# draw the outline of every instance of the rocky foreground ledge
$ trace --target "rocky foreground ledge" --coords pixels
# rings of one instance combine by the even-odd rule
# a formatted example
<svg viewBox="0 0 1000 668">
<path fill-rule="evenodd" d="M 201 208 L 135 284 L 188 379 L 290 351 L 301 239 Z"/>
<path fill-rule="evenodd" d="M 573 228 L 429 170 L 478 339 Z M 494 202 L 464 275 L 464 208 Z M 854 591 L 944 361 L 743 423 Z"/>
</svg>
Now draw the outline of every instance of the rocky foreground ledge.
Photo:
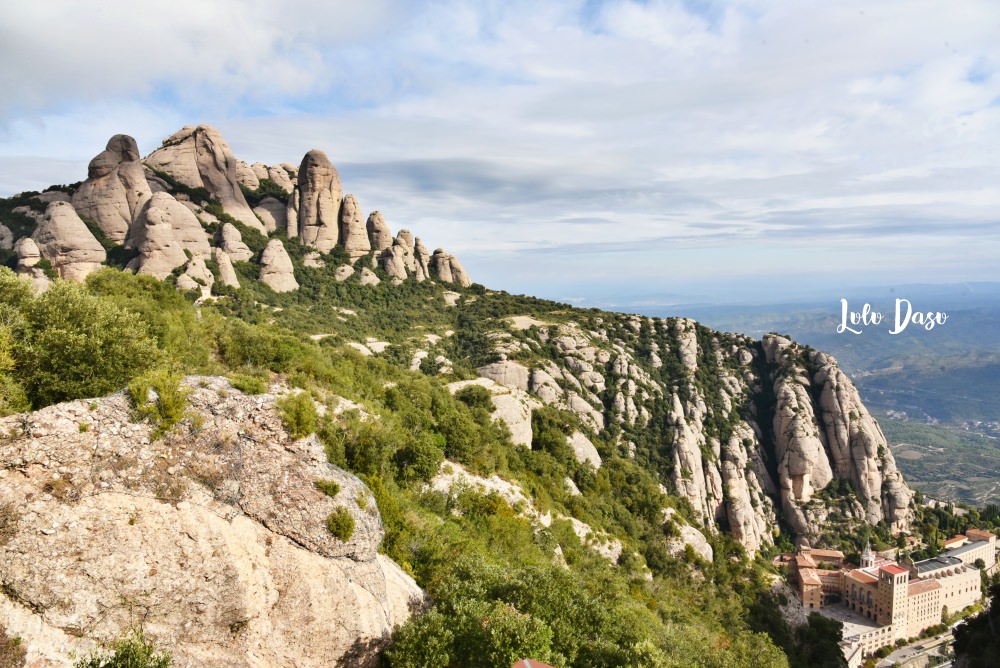
<svg viewBox="0 0 1000 668">
<path fill-rule="evenodd" d="M 370 491 L 358 478 L 328 463 L 321 444 L 314 436 L 294 442 L 284 429 L 274 403 L 280 392 L 250 396 L 233 389 L 224 377 L 191 377 L 188 416 L 168 436 L 151 441 L 152 426 L 132 422 L 130 402 L 122 394 L 56 405 L 0 421 L 0 625 L 24 642 L 29 666 L 70 666 L 72 651 L 80 655 L 140 623 L 157 645 L 171 650 L 176 666 L 295 666 L 366 665 L 375 647 L 424 597 L 419 587 L 392 561 L 376 552 L 383 537 L 382 522 Z M 329 533 L 325 518 L 339 506 L 351 514 L 356 528 L 346 543 Z M 340 489 L 333 498 L 316 489 L 316 480 L 335 481 Z"/>
</svg>

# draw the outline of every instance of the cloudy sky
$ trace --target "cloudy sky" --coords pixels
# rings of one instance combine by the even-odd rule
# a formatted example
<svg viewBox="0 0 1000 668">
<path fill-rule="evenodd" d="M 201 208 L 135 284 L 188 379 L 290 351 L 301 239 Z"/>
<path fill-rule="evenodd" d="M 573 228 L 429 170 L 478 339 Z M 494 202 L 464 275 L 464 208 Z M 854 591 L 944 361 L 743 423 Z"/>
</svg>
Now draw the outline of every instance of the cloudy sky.
<svg viewBox="0 0 1000 668">
<path fill-rule="evenodd" d="M 215 125 L 242 160 L 297 163 L 311 147 L 325 150 L 364 209 L 382 210 L 393 229 L 409 226 L 432 248 L 440 245 L 459 256 L 474 279 L 493 287 L 593 305 L 643 306 L 696 301 L 750 301 L 835 295 L 860 286 L 1000 280 L 1000 9 L 994 0 L 768 0 L 404 2 L 393 0 L 302 2 L 179 0 L 168 2 L 46 0 L 5 8 L 0 38 L 0 195 L 83 179 L 87 163 L 115 132 L 133 135 L 145 154 L 184 124 Z"/>
</svg>

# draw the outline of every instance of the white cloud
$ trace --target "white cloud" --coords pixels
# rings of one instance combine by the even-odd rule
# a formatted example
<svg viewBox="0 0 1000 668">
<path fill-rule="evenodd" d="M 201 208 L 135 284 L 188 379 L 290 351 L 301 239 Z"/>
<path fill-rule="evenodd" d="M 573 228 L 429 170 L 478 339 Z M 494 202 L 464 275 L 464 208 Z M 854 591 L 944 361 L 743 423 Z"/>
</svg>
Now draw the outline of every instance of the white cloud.
<svg viewBox="0 0 1000 668">
<path fill-rule="evenodd" d="M 742 248 L 749 243 L 768 245 L 767 261 L 790 272 L 817 264 L 809 255 L 838 257 L 851 272 L 911 272 L 935 262 L 954 278 L 988 272 L 988 253 L 1000 250 L 995 182 L 1000 141 L 999 16 L 991 0 L 967 0 L 947 6 L 933 0 L 852 1 L 742 0 L 714 3 L 699 14 L 680 1 L 545 2 L 297 3 L 190 2 L 158 4 L 62 2 L 55 21 L 50 3 L 7 10 L 0 40 L 0 59 L 21 65 L 0 71 L 0 157 L 0 191 L 23 187 L 24 177 L 9 171 L 15 156 L 87 159 L 115 132 L 135 134 L 145 152 L 181 125 L 206 121 L 218 126 L 241 158 L 295 162 L 313 146 L 327 151 L 364 207 L 382 209 L 394 227 L 405 226 L 461 255 L 474 277 L 501 288 L 511 275 L 480 259 L 490 247 L 516 254 L 545 247 L 591 259 L 566 270 L 579 279 L 598 269 L 626 289 L 642 277 L 670 278 L 711 267 L 710 255 L 697 254 L 698 262 L 638 260 L 642 248 L 712 248 L 732 275 L 751 276 L 761 268 Z M 538 257 L 519 255 L 508 263 L 531 275 Z M 854 253 L 855 244 L 889 248 L 882 253 Z"/>
</svg>

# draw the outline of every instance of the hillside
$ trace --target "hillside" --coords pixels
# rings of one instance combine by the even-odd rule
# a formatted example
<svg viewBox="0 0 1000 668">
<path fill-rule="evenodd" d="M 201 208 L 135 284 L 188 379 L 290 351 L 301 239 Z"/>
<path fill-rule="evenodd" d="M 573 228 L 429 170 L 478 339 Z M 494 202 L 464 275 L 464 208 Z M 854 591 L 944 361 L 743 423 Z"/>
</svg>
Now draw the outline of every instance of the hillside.
<svg viewBox="0 0 1000 668">
<path fill-rule="evenodd" d="M 27 584 L 46 580 L 30 557 L 38 548 L 18 526 L 64 525 L 63 516 L 91 512 L 90 486 L 110 485 L 99 496 L 109 516 L 128 517 L 128 499 L 113 497 L 126 462 L 146 447 L 181 460 L 186 482 L 176 490 L 157 468 L 141 466 L 121 482 L 164 518 L 194 498 L 213 497 L 242 474 L 229 467 L 207 476 L 196 460 L 225 461 L 226 447 L 204 436 L 208 401 L 214 417 L 232 410 L 226 401 L 278 412 L 286 432 L 257 439 L 293 452 L 322 445 L 330 468 L 315 478 L 339 480 L 339 501 L 355 526 L 380 523 L 358 563 L 372 564 L 379 544 L 381 568 L 407 573 L 430 598 L 390 639 L 391 625 L 407 616 L 394 608 L 366 628 L 347 631 L 358 643 L 300 652 L 304 664 L 372 660 L 382 649 L 391 665 L 507 665 L 524 654 L 558 665 L 750 665 L 818 665 L 808 653 L 834 636 L 807 626 L 794 631 L 780 619 L 760 555 L 799 540 L 858 548 L 870 532 L 886 541 L 915 521 L 913 499 L 879 427 L 833 358 L 783 337 L 725 334 L 683 318 L 653 318 L 591 310 L 495 291 L 471 282 L 460 262 L 442 249 L 430 254 L 408 230 L 391 235 L 381 212 L 363 218 L 356 198 L 344 194 L 333 166 L 321 151 L 309 151 L 298 167 L 239 162 L 212 128 L 201 126 L 176 133 L 143 160 L 131 139 L 118 134 L 92 162 L 86 182 L 0 202 L 6 263 L 18 273 L 0 269 L 0 414 L 6 414 L 0 499 L 11 518 L 0 542 L 5 564 L 20 554 L 19 570 L 5 565 L 0 625 L 26 640 L 30 656 L 59 664 L 41 629 L 108 643 L 129 626 L 128 605 L 92 624 L 76 602 Z M 323 533 L 329 502 L 312 490 L 297 492 L 297 523 L 276 530 L 270 509 L 289 502 L 284 487 L 256 478 L 256 510 L 236 497 L 214 498 L 320 559 L 341 559 L 351 538 Z M 281 665 L 280 659 L 258 655 L 263 619 L 247 612 L 218 644 L 235 665 Z M 196 665 L 201 635 L 178 633 L 180 620 L 165 613 L 138 621 L 184 665 Z M 76 416 L 56 431 L 38 427 L 46 410 Z M 130 431 L 112 458 L 98 457 L 105 437 Z M 55 448 L 66 462 L 26 458 L 25 448 Z M 132 544 L 144 552 L 171 541 L 144 532 Z M 234 432 L 252 434 L 259 420 L 242 408 Z M 119 407 L 115 423 L 87 419 L 110 402 Z M 71 456 L 85 442 L 96 448 L 87 467 Z M 131 418 L 123 398 L 98 399 L 130 386 Z M 90 581 L 94 601 L 114 578 Z M 206 638 L 221 632 L 223 616 L 206 623 Z M 19 510 L 30 495 L 43 500 L 27 514 Z M 209 377 L 204 388 L 183 374 Z M 82 538 L 55 533 L 71 547 Z"/>
</svg>

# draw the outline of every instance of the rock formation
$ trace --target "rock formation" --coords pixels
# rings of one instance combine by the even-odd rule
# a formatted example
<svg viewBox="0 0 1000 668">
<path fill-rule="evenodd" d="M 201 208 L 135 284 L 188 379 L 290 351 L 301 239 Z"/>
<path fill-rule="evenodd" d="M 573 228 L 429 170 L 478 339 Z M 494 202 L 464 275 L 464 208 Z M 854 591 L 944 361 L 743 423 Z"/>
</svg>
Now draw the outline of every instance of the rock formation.
<svg viewBox="0 0 1000 668">
<path fill-rule="evenodd" d="M 212 197 L 220 202 L 224 211 L 252 229 L 264 232 L 264 228 L 248 205 L 239 185 L 237 174 L 238 164 L 228 145 L 214 128 L 206 125 L 187 126 L 164 141 L 162 146 L 144 159 L 151 168 L 168 173 L 179 182 L 192 188 L 205 188 Z"/>
<path fill-rule="evenodd" d="M 179 276 L 176 283 L 178 288 L 182 290 L 198 290 L 201 294 L 202 299 L 211 296 L 211 289 L 214 282 L 214 276 L 208 268 L 205 262 L 205 257 L 200 255 L 192 258 L 187 264 L 184 273 Z"/>
<path fill-rule="evenodd" d="M 50 282 L 43 269 L 37 266 L 42 258 L 37 245 L 30 237 L 23 237 L 15 243 L 14 250 L 18 258 L 16 273 L 31 280 L 37 291 L 41 292 L 49 288 Z"/>
<path fill-rule="evenodd" d="M 239 230 L 233 224 L 227 223 L 220 228 L 218 236 L 218 243 L 220 248 L 229 255 L 229 257 L 233 262 L 244 261 L 248 261 L 253 257 L 253 253 L 249 247 L 242 241 L 242 236 Z"/>
<path fill-rule="evenodd" d="M 99 269 L 106 259 L 106 253 L 104 249 L 77 214 L 72 205 L 66 202 L 54 201 L 48 205 L 45 215 L 32 236 L 42 257 L 50 262 L 53 268 L 61 278 L 81 282 L 90 273 Z"/>
<path fill-rule="evenodd" d="M 315 149 L 308 152 L 303 159 L 298 174 L 298 210 L 299 234 L 304 244 L 317 248 L 321 252 L 327 253 L 337 244 L 339 237 L 339 217 L 343 192 L 338 172 L 322 150 Z"/>
<path fill-rule="evenodd" d="M 109 140 L 106 150 L 96 156 L 89 164 L 87 180 L 82 183 L 72 197 L 72 203 L 79 215 L 89 217 L 97 223 L 108 239 L 116 243 L 122 243 L 147 200 L 151 197 L 152 191 L 145 175 L 137 145 L 132 137 L 125 135 L 116 135 Z"/>
<path fill-rule="evenodd" d="M 240 284 L 236 273 L 233 267 L 229 254 L 219 247 L 213 248 L 213 256 L 212 256 L 219 268 L 219 279 L 222 284 L 234 288 L 239 288 Z"/>
<path fill-rule="evenodd" d="M 471 281 L 468 277 L 464 269 L 455 257 L 447 253 L 442 249 L 436 249 L 430 259 L 430 269 L 442 281 L 450 283 L 455 283 L 464 287 L 471 285 Z"/>
<path fill-rule="evenodd" d="M 300 196 L 297 184 L 293 189 L 292 193 L 289 197 L 286 209 L 286 233 L 289 238 L 295 238 L 299 236 L 299 220 L 298 209 Z"/>
<path fill-rule="evenodd" d="M 281 241 L 277 239 L 272 239 L 263 250 L 260 261 L 261 265 L 260 280 L 277 292 L 284 292 L 296 290 L 299 286 L 294 276 L 294 267 Z"/>
<path fill-rule="evenodd" d="M 390 230 L 380 211 L 373 211 L 369 216 L 367 220 L 366 227 L 371 249 L 378 253 L 392 247 L 393 239 Z"/>
<path fill-rule="evenodd" d="M 287 205 L 275 198 L 271 197 L 265 197 L 253 211 L 261 220 L 267 233 L 270 234 L 278 230 L 286 230 L 288 226 L 287 217 Z"/>
<path fill-rule="evenodd" d="M 0 224 L 0 250 L 8 250 L 13 248 L 14 242 L 13 234 L 9 228 L 2 224 Z"/>
<path fill-rule="evenodd" d="M 27 650 L 27 666 L 69 665 L 69 652 L 84 655 L 98 643 L 115 640 L 140 618 L 148 638 L 172 652 L 175 666 L 286 666 L 371 665 L 380 643 L 424 595 L 396 564 L 377 552 L 384 533 L 372 494 L 358 478 L 329 464 L 322 446 L 315 436 L 294 442 L 284 430 L 274 405 L 276 394 L 245 396 L 221 378 L 188 379 L 190 419 L 181 424 L 172 435 L 150 442 L 150 425 L 131 422 L 132 409 L 124 394 L 52 406 L 32 414 L 0 419 L 0 456 L 9 466 L 0 470 L 0 504 L 15 507 L 20 519 L 0 541 L 3 587 L 0 597 L 0 625 Z M 344 542 L 327 531 L 325 517 L 340 507 L 356 521 L 353 535 Z M 317 480 L 337 482 L 341 491 L 332 499 L 314 487 Z"/>
<path fill-rule="evenodd" d="M 339 242 L 349 254 L 352 262 L 365 255 L 371 251 L 371 246 L 365 224 L 362 221 L 362 216 L 360 208 L 354 195 L 348 194 L 343 199 L 340 212 L 340 233 Z"/>
<path fill-rule="evenodd" d="M 379 257 L 382 268 L 391 276 L 395 278 L 404 279 L 408 276 L 405 260 L 406 252 L 401 246 L 391 246 L 385 249 Z"/>
<path fill-rule="evenodd" d="M 154 276 L 162 280 L 171 273 L 174 268 L 181 266 L 187 262 L 185 250 L 193 256 L 209 257 L 211 252 L 206 232 L 190 209 L 166 192 L 158 192 L 153 194 L 139 214 L 125 241 L 126 248 L 135 248 L 139 254 L 129 266 L 140 273 Z"/>
</svg>

